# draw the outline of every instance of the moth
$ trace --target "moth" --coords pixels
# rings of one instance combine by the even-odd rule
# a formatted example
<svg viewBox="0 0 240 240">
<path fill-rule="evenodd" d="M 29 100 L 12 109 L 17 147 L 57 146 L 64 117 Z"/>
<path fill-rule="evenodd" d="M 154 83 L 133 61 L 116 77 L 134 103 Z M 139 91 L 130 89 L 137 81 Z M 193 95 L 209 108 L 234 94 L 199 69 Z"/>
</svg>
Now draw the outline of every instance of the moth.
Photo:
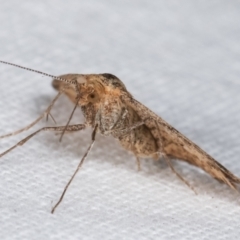
<svg viewBox="0 0 240 240">
<path fill-rule="evenodd" d="M 86 152 L 82 158 L 77 168 L 64 190 L 59 200 L 52 210 L 53 213 L 62 200 L 70 184 L 85 160 L 94 143 L 96 134 L 111 135 L 120 142 L 123 148 L 131 152 L 135 155 L 138 168 L 140 170 L 140 158 L 151 158 L 157 160 L 164 158 L 167 162 L 174 173 L 190 187 L 191 187 L 183 177 L 175 171 L 171 163 L 171 159 L 179 159 L 202 169 L 216 179 L 226 184 L 233 189 L 237 189 L 236 184 L 240 183 L 240 178 L 237 177 L 198 146 L 153 112 L 133 97 L 120 79 L 113 75 L 108 73 L 98 74 L 68 74 L 55 76 L 4 61 L 0 61 L 2 63 L 39 73 L 53 78 L 52 85 L 58 92 L 58 94 L 51 103 L 45 112 L 31 124 L 13 133 L 5 135 L 0 138 L 11 136 L 19 133 L 28 130 L 45 116 L 51 116 L 51 109 L 61 94 L 65 94 L 74 104 L 74 108 L 66 126 L 45 127 L 33 133 L 0 155 L 1 157 L 15 148 L 22 145 L 38 133 L 42 131 L 52 131 L 61 133 L 61 138 L 65 132 L 73 132 L 80 131 L 88 127 L 93 128 L 92 137 L 92 141 Z M 77 107 L 80 107 L 85 118 L 85 122 L 73 125 L 69 123 Z"/>
</svg>

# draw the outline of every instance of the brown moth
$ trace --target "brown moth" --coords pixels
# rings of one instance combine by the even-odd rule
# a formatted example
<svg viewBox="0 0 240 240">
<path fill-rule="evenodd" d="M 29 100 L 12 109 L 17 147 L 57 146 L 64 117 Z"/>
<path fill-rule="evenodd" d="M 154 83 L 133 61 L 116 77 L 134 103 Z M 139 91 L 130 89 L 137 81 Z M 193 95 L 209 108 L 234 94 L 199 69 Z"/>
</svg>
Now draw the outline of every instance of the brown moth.
<svg viewBox="0 0 240 240">
<path fill-rule="evenodd" d="M 60 94 L 65 94 L 75 105 L 73 112 L 66 126 L 48 127 L 43 128 L 33 133 L 0 155 L 1 157 L 18 146 L 22 145 L 32 137 L 42 131 L 57 131 L 62 133 L 62 137 L 65 132 L 71 132 L 83 130 L 87 127 L 93 128 L 92 139 L 91 144 L 84 155 L 75 172 L 65 188 L 58 202 L 52 210 L 52 214 L 62 200 L 68 187 L 84 161 L 93 145 L 96 133 L 104 135 L 111 135 L 118 140 L 123 147 L 134 154 L 137 160 L 138 169 L 140 169 L 140 158 L 152 158 L 156 160 L 160 159 L 161 157 L 165 158 L 174 173 L 190 187 L 192 187 L 174 170 L 170 160 L 172 158 L 178 159 L 199 167 L 216 179 L 223 182 L 232 188 L 236 190 L 236 184 L 240 183 L 240 178 L 237 177 L 214 159 L 194 143 L 153 112 L 136 100 L 133 97 L 127 90 L 122 81 L 115 76 L 107 73 L 101 74 L 67 74 L 56 77 L 51 75 L 10 63 L 2 61 L 0 61 L 2 63 L 18 67 L 48 76 L 53 77 L 52 86 L 59 92 L 45 112 L 30 125 L 13 133 L 2 136 L 1 138 L 14 135 L 29 129 L 39 121 L 46 115 L 51 116 L 50 111 Z M 80 124 L 72 125 L 68 125 L 76 107 L 80 107 L 85 118 L 85 122 Z"/>
</svg>

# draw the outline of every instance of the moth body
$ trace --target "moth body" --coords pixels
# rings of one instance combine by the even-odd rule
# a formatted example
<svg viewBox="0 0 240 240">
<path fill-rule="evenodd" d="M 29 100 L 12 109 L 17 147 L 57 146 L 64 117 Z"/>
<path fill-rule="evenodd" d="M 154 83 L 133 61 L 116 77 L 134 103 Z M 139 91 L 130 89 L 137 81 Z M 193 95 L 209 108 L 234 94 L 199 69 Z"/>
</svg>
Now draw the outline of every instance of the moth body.
<svg viewBox="0 0 240 240">
<path fill-rule="evenodd" d="M 222 181 L 232 188 L 236 189 L 235 183 L 240 183 L 240 179 L 233 174 L 194 143 L 142 104 L 133 98 L 124 85 L 118 78 L 111 74 L 92 74 L 86 75 L 69 74 L 59 76 L 65 79 L 82 79 L 80 84 L 77 80 L 78 92 L 74 85 L 70 85 L 58 80 L 53 80 L 53 86 L 59 91 L 65 93 L 75 104 L 79 93 L 80 97 L 78 104 L 81 108 L 86 119 L 87 124 L 93 127 L 97 123 L 99 127 L 98 130 L 101 134 L 108 135 L 110 134 L 119 140 L 122 146 L 126 149 L 134 153 L 136 157 L 145 157 L 157 159 L 161 156 L 182 160 L 194 165 L 202 169 L 218 180 Z M 143 124 L 138 126 L 142 121 Z"/>
<path fill-rule="evenodd" d="M 121 145 L 127 150 L 133 152 L 136 157 L 144 157 L 158 159 L 159 157 L 159 151 L 156 140 L 151 132 L 138 115 L 132 108 L 124 104 L 121 100 L 121 91 L 119 90 L 127 91 L 123 83 L 118 78 L 111 74 L 104 74 L 94 75 L 78 75 L 81 79 L 86 78 L 83 82 L 78 85 L 79 89 L 80 98 L 78 103 L 84 115 L 87 125 L 93 128 L 98 123 L 98 132 L 104 135 L 110 135 L 119 140 Z M 74 86 L 66 86 L 66 84 L 58 80 L 53 80 L 53 87 L 57 90 L 66 94 L 70 100 L 76 103 L 77 93 Z M 61 75 L 60 78 L 65 78 L 78 79 L 77 74 L 69 74 L 65 75 Z M 132 126 L 138 126 L 133 129 Z"/>
<path fill-rule="evenodd" d="M 88 127 L 93 127 L 92 138 L 92 142 L 83 156 L 76 170 L 64 190 L 59 200 L 52 210 L 53 213 L 62 200 L 70 184 L 86 158 L 94 143 L 96 132 L 107 136 L 111 135 L 118 140 L 125 149 L 132 152 L 136 157 L 139 170 L 140 168 L 140 157 L 151 158 L 158 160 L 161 156 L 165 158 L 171 168 L 177 175 L 182 180 L 191 187 L 174 169 L 171 163 L 170 159 L 175 158 L 196 166 L 202 169 L 216 179 L 223 182 L 233 189 L 237 189 L 235 185 L 240 183 L 240 179 L 218 162 L 212 157 L 156 114 L 135 99 L 127 90 L 125 86 L 116 76 L 107 73 L 101 74 L 66 74 L 57 77 L 49 74 L 0 60 L 1 63 L 10 65 L 41 74 L 49 77 L 53 77 L 52 85 L 59 93 L 53 100 L 44 113 L 29 125 L 12 133 L 0 136 L 0 138 L 9 137 L 30 129 L 46 115 L 51 117 L 55 121 L 51 114 L 51 109 L 61 94 L 65 94 L 75 105 L 68 122 L 65 126 L 44 127 L 31 134 L 4 152 L 0 154 L 0 158 L 17 147 L 21 146 L 38 133 L 45 131 L 62 132 L 61 139 L 65 131 L 70 132 L 80 131 Z M 69 124 L 76 107 L 81 107 L 86 122 L 72 125 Z"/>
</svg>

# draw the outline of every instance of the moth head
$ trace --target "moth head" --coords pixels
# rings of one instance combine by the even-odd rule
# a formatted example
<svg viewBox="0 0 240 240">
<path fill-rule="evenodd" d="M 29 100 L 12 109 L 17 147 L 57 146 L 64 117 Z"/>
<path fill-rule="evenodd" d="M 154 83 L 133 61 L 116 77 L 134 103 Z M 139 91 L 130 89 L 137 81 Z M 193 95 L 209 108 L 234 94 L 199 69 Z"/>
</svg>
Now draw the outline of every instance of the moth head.
<svg viewBox="0 0 240 240">
<path fill-rule="evenodd" d="M 57 77 L 67 80 L 69 82 L 60 81 L 62 80 L 53 79 L 52 86 L 58 91 L 63 93 L 67 96 L 68 96 L 71 101 L 75 103 L 78 101 L 79 105 L 83 106 L 92 103 L 94 104 L 100 102 L 100 101 L 104 94 L 104 86 L 102 86 L 99 82 L 96 77 L 98 75 L 94 75 L 88 74 L 90 75 L 76 74 L 67 74 L 63 75 Z"/>
</svg>

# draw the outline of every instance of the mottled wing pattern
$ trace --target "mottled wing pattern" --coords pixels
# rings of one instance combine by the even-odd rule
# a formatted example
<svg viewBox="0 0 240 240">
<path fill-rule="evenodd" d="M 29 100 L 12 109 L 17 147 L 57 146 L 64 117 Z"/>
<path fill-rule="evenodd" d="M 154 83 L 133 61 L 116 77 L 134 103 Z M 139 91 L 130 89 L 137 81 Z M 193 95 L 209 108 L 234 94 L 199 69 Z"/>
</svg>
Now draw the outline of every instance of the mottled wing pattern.
<svg viewBox="0 0 240 240">
<path fill-rule="evenodd" d="M 160 117 L 153 112 L 145 106 L 136 100 L 129 94 L 127 92 L 123 92 L 121 98 L 123 102 L 135 110 L 140 117 L 145 123 L 145 124 L 151 131 L 157 142 L 158 140 L 159 151 L 168 156 L 181 160 L 185 161 L 202 169 L 208 173 L 213 177 L 225 183 L 231 187 L 231 188 L 236 189 L 235 183 L 240 183 L 240 179 L 238 178 L 204 151 L 198 146 L 174 128 Z"/>
</svg>

